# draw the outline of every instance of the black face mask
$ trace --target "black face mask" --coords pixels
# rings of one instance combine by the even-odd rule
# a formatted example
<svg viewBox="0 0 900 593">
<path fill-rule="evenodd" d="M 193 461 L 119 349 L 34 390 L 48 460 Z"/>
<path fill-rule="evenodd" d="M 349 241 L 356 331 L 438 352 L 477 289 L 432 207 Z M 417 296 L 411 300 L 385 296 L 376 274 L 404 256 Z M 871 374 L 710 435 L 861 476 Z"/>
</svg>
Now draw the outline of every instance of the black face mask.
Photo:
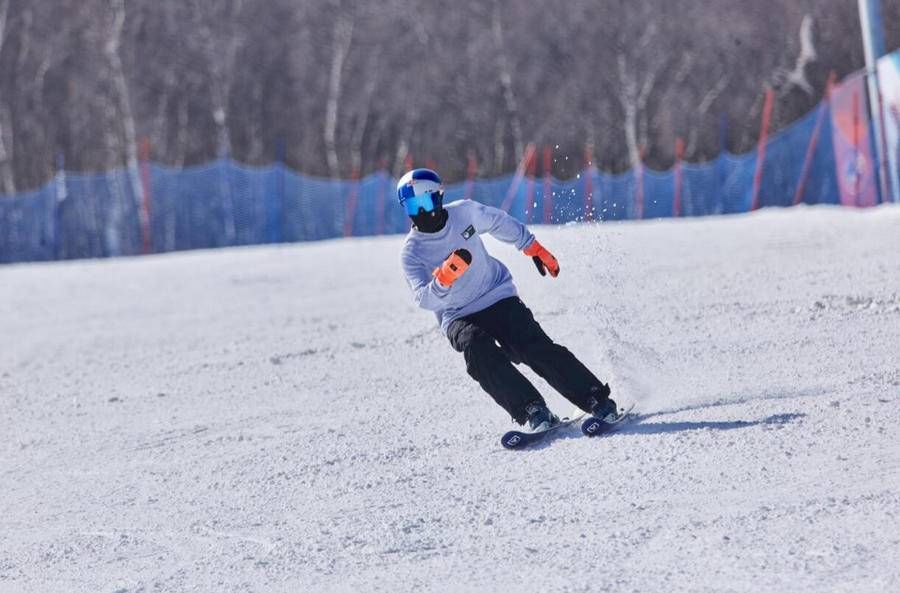
<svg viewBox="0 0 900 593">
<path fill-rule="evenodd" d="M 448 213 L 442 206 L 443 193 L 433 196 L 435 207 L 430 213 L 421 208 L 417 214 L 410 217 L 416 229 L 425 233 L 434 233 L 443 229 L 448 218 Z"/>
<path fill-rule="evenodd" d="M 429 233 L 434 233 L 443 229 L 446 223 L 448 216 L 447 211 L 442 208 L 436 209 L 431 212 L 426 212 L 421 208 L 419 214 L 410 217 L 413 222 L 416 229 L 422 232 Z"/>
</svg>

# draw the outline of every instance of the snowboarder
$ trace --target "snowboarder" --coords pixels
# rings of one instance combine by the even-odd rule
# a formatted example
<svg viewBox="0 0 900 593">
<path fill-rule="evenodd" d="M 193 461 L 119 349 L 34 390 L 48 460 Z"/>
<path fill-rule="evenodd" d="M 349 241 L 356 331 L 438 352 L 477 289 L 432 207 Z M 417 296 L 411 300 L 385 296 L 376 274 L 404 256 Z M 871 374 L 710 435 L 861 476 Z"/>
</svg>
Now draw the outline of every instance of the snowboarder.
<svg viewBox="0 0 900 593">
<path fill-rule="evenodd" d="M 518 295 L 508 268 L 488 253 L 479 236 L 483 232 L 512 245 L 533 259 L 539 273 L 556 278 L 560 269 L 556 258 L 538 242 L 525 225 L 503 211 L 471 200 L 462 200 L 443 205 L 443 185 L 437 173 L 429 169 L 414 169 L 403 176 L 397 184 L 398 198 L 413 224 L 401 251 L 402 266 L 417 305 L 433 312 L 453 348 L 464 355 L 468 374 L 520 425 L 527 424 L 533 432 L 545 430 L 559 422 L 535 387 L 512 364 L 525 363 L 577 407 L 599 418 L 616 413 L 616 404 L 610 397 L 610 388 L 593 374 L 566 348 L 553 342 L 545 333 Z"/>
</svg>

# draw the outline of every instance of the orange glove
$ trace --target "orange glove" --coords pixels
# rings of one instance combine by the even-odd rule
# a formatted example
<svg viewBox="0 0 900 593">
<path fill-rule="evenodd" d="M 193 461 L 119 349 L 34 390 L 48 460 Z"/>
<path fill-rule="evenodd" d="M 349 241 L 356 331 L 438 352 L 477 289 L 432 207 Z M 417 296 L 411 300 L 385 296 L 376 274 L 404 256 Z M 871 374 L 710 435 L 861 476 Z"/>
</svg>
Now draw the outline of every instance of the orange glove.
<svg viewBox="0 0 900 593">
<path fill-rule="evenodd" d="M 540 274 L 545 277 L 547 270 L 554 279 L 560 271 L 560 267 L 556 258 L 535 239 L 530 245 L 523 250 L 523 253 L 528 256 L 531 256 Z"/>
<path fill-rule="evenodd" d="M 441 286 L 445 287 L 449 287 L 460 277 L 465 273 L 471 263 L 472 259 L 470 252 L 464 249 L 459 249 L 451 253 L 441 266 L 433 270 L 433 275 Z"/>
</svg>

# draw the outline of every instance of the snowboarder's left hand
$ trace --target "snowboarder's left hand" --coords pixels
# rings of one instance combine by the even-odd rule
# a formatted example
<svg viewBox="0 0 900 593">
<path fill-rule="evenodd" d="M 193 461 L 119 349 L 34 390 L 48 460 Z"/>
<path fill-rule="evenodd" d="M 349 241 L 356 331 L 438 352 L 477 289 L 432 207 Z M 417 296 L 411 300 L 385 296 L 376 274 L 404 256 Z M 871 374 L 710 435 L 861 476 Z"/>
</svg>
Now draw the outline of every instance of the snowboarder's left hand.
<svg viewBox="0 0 900 593">
<path fill-rule="evenodd" d="M 445 288 L 450 286 L 460 277 L 465 273 L 472 261 L 472 257 L 469 251 L 465 249 L 458 249 L 450 254 L 440 267 L 434 269 L 433 275 L 438 283 Z"/>
<path fill-rule="evenodd" d="M 532 258 L 540 274 L 544 277 L 549 270 L 550 276 L 556 278 L 560 270 L 559 263 L 555 257 L 535 239 L 530 245 L 523 250 L 524 254 Z"/>
</svg>

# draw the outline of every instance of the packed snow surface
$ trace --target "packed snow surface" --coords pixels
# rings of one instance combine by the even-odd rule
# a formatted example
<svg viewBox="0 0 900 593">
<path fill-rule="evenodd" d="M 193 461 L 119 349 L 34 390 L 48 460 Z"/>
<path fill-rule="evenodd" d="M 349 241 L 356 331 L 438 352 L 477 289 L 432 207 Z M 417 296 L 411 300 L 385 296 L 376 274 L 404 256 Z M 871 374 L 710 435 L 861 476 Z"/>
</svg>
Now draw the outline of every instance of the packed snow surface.
<svg viewBox="0 0 900 593">
<path fill-rule="evenodd" d="M 399 268 L 399 236 L 0 268 L 0 592 L 52 592 L 557 591 L 900 592 L 900 207 L 881 207 L 867 211 L 801 207 L 732 217 L 534 228 L 562 264 L 559 279 L 541 278 L 528 258 L 493 240 L 488 248 L 511 267 L 522 297 L 549 333 L 611 384 L 618 401 L 637 403 L 638 420 L 605 439 L 587 439 L 575 427 L 535 450 L 510 453 L 498 444 L 511 421 L 470 378 L 429 313 L 415 309 Z M 535 377 L 554 410 L 565 415 L 572 406 Z"/>
</svg>

